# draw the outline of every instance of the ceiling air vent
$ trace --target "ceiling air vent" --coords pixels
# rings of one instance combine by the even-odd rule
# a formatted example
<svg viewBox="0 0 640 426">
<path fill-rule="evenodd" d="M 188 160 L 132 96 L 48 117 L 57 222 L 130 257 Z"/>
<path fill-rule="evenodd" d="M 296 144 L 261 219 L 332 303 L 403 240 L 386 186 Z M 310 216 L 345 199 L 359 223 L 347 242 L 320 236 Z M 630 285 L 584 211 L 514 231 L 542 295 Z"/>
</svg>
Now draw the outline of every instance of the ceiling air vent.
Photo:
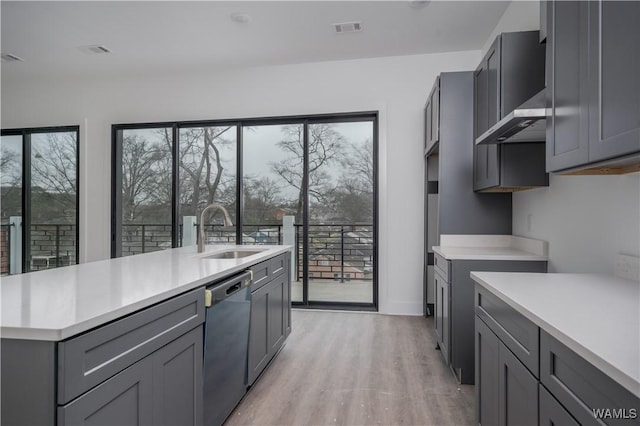
<svg viewBox="0 0 640 426">
<path fill-rule="evenodd" d="M 79 47 L 80 50 L 86 53 L 97 54 L 112 53 L 110 49 L 102 45 L 90 45 L 88 46 L 83 46 Z"/>
<path fill-rule="evenodd" d="M 346 22 L 344 23 L 337 23 L 332 25 L 336 34 L 359 32 L 362 30 L 361 22 Z"/>
<path fill-rule="evenodd" d="M 2 62 L 10 62 L 25 61 L 22 58 L 10 53 L 1 53 L 0 55 Z"/>
</svg>

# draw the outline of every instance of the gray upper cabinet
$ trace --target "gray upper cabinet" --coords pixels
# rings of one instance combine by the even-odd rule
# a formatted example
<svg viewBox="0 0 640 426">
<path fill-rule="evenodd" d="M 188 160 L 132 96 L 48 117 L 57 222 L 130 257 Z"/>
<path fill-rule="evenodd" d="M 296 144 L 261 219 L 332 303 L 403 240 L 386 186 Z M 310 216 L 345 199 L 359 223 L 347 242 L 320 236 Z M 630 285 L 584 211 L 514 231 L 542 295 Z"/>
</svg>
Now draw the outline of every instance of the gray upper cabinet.
<svg viewBox="0 0 640 426">
<path fill-rule="evenodd" d="M 425 152 L 427 153 L 431 152 L 433 148 L 439 141 L 440 129 L 440 79 L 438 76 L 429 95 L 425 108 Z"/>
<path fill-rule="evenodd" d="M 640 26 L 636 25 L 640 18 L 640 2 L 596 1 L 591 2 L 571 1 L 554 1 L 547 4 L 547 106 L 549 113 L 547 120 L 547 170 L 552 172 L 607 173 L 621 173 L 638 171 L 640 163 L 640 57 Z"/>
<path fill-rule="evenodd" d="M 545 46 L 539 44 L 539 31 L 529 31 L 527 32 L 502 33 L 495 40 L 474 73 L 474 139 L 481 135 L 506 115 L 545 88 L 544 64 Z M 548 185 L 548 176 L 545 172 L 545 152 L 543 143 L 522 143 L 503 145 L 478 145 L 474 144 L 474 163 L 473 186 L 475 191 L 490 192 L 508 192 Z"/>
<path fill-rule="evenodd" d="M 589 146 L 590 161 L 606 160 L 613 157 L 640 152 L 640 1 L 601 1 L 589 3 L 589 73 L 593 81 L 589 86 L 590 91 Z"/>
<path fill-rule="evenodd" d="M 548 2 L 547 9 L 549 30 L 547 38 L 547 107 L 550 112 L 547 121 L 546 147 L 547 151 L 547 171 L 555 171 L 564 169 L 588 162 L 588 127 L 587 78 L 588 64 L 587 39 L 587 19 L 588 3 L 581 1 Z"/>
</svg>

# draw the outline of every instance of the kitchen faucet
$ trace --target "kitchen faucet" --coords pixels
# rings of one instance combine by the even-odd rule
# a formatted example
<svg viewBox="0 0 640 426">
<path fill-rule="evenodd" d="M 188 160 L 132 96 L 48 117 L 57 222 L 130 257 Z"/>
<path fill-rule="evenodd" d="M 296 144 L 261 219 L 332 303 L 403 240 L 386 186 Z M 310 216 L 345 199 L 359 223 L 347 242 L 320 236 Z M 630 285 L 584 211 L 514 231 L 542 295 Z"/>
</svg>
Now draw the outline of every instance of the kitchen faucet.
<svg viewBox="0 0 640 426">
<path fill-rule="evenodd" d="M 228 212 L 225 207 L 218 203 L 211 203 L 205 207 L 202 211 L 200 215 L 199 228 L 199 235 L 197 249 L 198 253 L 202 253 L 204 250 L 204 241 L 205 237 L 204 226 L 204 216 L 207 211 L 214 208 L 221 210 L 223 213 L 224 218 L 223 221 L 225 226 L 233 227 L 233 224 L 231 218 Z"/>
</svg>

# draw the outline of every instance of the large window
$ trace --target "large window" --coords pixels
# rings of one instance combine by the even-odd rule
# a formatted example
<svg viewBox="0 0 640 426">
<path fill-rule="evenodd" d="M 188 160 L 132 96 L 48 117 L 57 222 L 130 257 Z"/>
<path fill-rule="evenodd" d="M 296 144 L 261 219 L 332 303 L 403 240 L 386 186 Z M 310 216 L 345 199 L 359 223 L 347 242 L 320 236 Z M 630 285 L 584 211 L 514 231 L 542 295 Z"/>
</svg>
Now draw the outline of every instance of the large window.
<svg viewBox="0 0 640 426">
<path fill-rule="evenodd" d="M 0 142 L 1 210 L 0 246 L 2 255 L 1 270 L 3 275 L 47 269 L 78 263 L 78 127 L 3 130 Z"/>
<path fill-rule="evenodd" d="M 357 113 L 319 116 L 289 117 L 218 122 L 193 122 L 114 126 L 113 256 L 122 256 L 196 244 L 199 228 L 203 227 L 207 244 L 289 244 L 295 247 L 292 263 L 292 302 L 306 305 L 327 304 L 369 307 L 376 307 L 376 175 L 377 113 Z M 199 215 L 203 208 L 214 202 L 217 206 L 201 225 Z"/>
</svg>

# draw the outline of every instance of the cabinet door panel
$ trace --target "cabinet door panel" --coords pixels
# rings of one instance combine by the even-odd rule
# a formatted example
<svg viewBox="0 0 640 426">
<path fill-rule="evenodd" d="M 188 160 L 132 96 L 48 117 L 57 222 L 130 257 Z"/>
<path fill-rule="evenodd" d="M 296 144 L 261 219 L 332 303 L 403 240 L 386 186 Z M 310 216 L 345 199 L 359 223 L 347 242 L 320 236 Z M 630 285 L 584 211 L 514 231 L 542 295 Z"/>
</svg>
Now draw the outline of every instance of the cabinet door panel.
<svg viewBox="0 0 640 426">
<path fill-rule="evenodd" d="M 500 367 L 499 363 L 500 341 L 490 329 L 485 325 L 483 321 L 476 316 L 475 319 L 475 372 L 476 408 L 477 424 L 489 426 L 498 424 L 500 408 L 499 391 L 500 386 L 499 375 Z"/>
<path fill-rule="evenodd" d="M 152 424 L 153 390 L 153 364 L 150 356 L 139 361 L 110 379 L 68 404 L 58 408 L 58 425 L 147 425 Z"/>
<path fill-rule="evenodd" d="M 439 78 L 437 78 L 433 93 L 431 97 L 432 107 L 432 141 L 439 142 L 440 103 L 440 91 Z"/>
<path fill-rule="evenodd" d="M 500 51 L 500 38 L 498 37 L 487 54 L 487 94 L 488 104 L 487 117 L 488 121 L 487 125 L 487 129 L 497 123 L 502 117 L 502 108 L 500 100 L 501 81 L 500 64 L 501 66 Z"/>
<path fill-rule="evenodd" d="M 500 425 L 516 425 L 523 426 L 525 425 L 538 426 L 538 383 L 536 379 L 512 353 L 508 348 L 501 343 L 499 355 L 500 363 L 500 391 L 499 395 L 501 407 L 500 408 Z"/>
<path fill-rule="evenodd" d="M 640 151 L 640 65 L 640 25 L 640 1 L 600 1 L 589 2 L 590 12 L 590 72 L 593 77 L 591 84 L 590 135 L 590 160 L 595 161 Z"/>
<path fill-rule="evenodd" d="M 562 1 L 560 2 L 550 2 L 548 6 L 548 20 L 551 26 L 547 42 L 547 57 L 548 77 L 547 97 L 550 114 L 547 120 L 547 171 L 556 171 L 576 166 L 588 162 L 588 130 L 587 55 L 588 3 L 579 1 Z"/>
<path fill-rule="evenodd" d="M 432 108 L 431 97 L 429 97 L 428 101 L 425 108 L 425 148 L 427 151 L 431 149 L 432 145 Z"/>
<path fill-rule="evenodd" d="M 265 285 L 253 293 L 252 291 L 250 332 L 249 341 L 249 360 L 248 383 L 252 384 L 259 375 L 269 361 L 268 326 L 269 285 Z"/>
<path fill-rule="evenodd" d="M 287 298 L 286 294 L 287 288 L 286 281 L 286 277 L 282 276 L 268 284 L 269 289 L 268 304 L 268 342 L 270 358 L 277 352 L 282 345 L 284 341 L 286 333 L 286 328 L 285 313 L 286 315 L 285 303 Z"/>
<path fill-rule="evenodd" d="M 154 390 L 154 425 L 200 425 L 203 421 L 202 393 L 203 389 L 203 328 L 200 326 L 170 343 L 153 354 Z"/>
</svg>

